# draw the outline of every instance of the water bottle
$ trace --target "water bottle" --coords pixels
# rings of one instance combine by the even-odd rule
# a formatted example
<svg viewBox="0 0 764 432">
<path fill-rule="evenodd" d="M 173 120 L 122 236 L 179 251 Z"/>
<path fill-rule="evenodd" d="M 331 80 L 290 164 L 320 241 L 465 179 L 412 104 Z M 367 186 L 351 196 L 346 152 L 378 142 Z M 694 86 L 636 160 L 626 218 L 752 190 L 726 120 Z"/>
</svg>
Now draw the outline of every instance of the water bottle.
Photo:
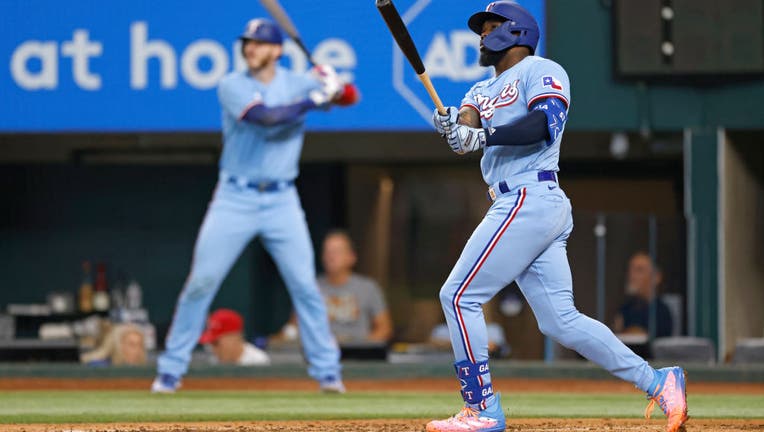
<svg viewBox="0 0 764 432">
<path fill-rule="evenodd" d="M 142 306 L 142 290 L 140 285 L 135 279 L 131 279 L 131 280 L 126 289 L 125 298 L 125 305 L 127 309 L 140 309 Z"/>
</svg>

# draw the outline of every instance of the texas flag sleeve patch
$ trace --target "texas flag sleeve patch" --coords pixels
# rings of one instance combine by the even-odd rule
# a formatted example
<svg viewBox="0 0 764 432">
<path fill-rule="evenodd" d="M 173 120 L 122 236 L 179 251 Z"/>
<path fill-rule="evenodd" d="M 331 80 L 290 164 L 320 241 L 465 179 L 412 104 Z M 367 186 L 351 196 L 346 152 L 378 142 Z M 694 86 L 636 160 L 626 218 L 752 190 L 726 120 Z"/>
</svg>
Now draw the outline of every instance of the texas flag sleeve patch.
<svg viewBox="0 0 764 432">
<path fill-rule="evenodd" d="M 554 90 L 562 91 L 563 90 L 563 86 L 561 82 L 552 76 L 551 75 L 547 75 L 542 77 L 542 83 L 543 87 L 555 89 Z"/>
</svg>

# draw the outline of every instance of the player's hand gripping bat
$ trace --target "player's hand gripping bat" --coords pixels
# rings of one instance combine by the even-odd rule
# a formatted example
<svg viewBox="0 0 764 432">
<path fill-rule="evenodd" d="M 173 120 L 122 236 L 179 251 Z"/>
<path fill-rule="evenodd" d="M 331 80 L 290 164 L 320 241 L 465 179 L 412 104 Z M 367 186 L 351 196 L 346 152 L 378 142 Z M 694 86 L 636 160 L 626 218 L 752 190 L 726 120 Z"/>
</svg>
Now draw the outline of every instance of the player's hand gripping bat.
<svg viewBox="0 0 764 432">
<path fill-rule="evenodd" d="M 303 42 L 296 27 L 281 5 L 278 0 L 259 0 L 262 5 L 279 25 L 290 37 L 298 46 L 305 55 L 310 63 L 311 67 L 317 66 L 310 51 Z M 360 98 L 360 94 L 356 86 L 350 83 L 342 83 L 341 90 L 338 98 L 333 99 L 333 103 L 338 105 L 345 106 L 352 105 L 358 102 Z"/>
<path fill-rule="evenodd" d="M 311 66 L 315 65 L 310 52 L 303 42 L 295 26 L 280 4 L 278 0 L 259 0 L 262 5 L 279 25 L 287 33 L 303 52 L 307 58 Z"/>
<path fill-rule="evenodd" d="M 426 71 L 420 56 L 407 29 L 394 5 L 391 0 L 376 0 L 376 6 L 384 19 L 392 35 L 399 47 L 414 69 L 418 77 L 424 86 L 435 105 L 438 111 L 442 115 L 446 115 L 446 110 L 441 101 Z"/>
</svg>

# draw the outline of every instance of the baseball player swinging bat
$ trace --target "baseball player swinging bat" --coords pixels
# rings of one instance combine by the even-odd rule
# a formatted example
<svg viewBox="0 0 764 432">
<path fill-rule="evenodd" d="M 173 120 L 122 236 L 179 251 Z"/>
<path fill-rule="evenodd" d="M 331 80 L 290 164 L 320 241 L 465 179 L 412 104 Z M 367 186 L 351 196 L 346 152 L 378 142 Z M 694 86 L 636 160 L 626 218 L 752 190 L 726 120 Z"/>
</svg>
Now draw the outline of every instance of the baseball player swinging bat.
<svg viewBox="0 0 764 432">
<path fill-rule="evenodd" d="M 292 39 L 296 43 L 306 56 L 311 66 L 315 65 L 311 53 L 302 40 L 296 27 L 283 8 L 280 4 L 278 0 L 259 0 L 262 5 L 279 25 Z"/>
<path fill-rule="evenodd" d="M 439 113 L 446 116 L 446 110 L 429 77 L 426 71 L 420 56 L 407 29 L 394 5 L 391 0 L 376 0 L 376 6 L 386 23 L 394 39 L 414 69 L 418 77 L 424 86 L 435 105 Z"/>
</svg>

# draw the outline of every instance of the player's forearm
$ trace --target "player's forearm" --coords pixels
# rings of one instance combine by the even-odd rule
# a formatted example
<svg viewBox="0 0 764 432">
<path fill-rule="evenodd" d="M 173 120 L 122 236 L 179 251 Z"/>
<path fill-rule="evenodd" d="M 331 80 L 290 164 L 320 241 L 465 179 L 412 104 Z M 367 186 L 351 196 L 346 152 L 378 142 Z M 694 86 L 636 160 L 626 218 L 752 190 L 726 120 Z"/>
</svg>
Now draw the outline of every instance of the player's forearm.
<svg viewBox="0 0 764 432">
<path fill-rule="evenodd" d="M 486 146 L 518 146 L 534 144 L 549 139 L 549 134 L 546 114 L 538 110 L 534 110 L 514 122 L 494 128 L 490 130 L 487 129 Z"/>
<path fill-rule="evenodd" d="M 457 124 L 464 125 L 470 127 L 477 128 L 481 127 L 481 122 L 479 114 L 475 109 L 470 106 L 464 106 L 458 111 L 458 115 Z"/>
<path fill-rule="evenodd" d="M 267 126 L 288 123 L 294 121 L 300 116 L 311 109 L 316 108 L 316 104 L 310 98 L 294 104 L 279 106 L 267 106 L 263 104 L 256 104 L 249 108 L 242 116 L 242 120 Z"/>
</svg>

